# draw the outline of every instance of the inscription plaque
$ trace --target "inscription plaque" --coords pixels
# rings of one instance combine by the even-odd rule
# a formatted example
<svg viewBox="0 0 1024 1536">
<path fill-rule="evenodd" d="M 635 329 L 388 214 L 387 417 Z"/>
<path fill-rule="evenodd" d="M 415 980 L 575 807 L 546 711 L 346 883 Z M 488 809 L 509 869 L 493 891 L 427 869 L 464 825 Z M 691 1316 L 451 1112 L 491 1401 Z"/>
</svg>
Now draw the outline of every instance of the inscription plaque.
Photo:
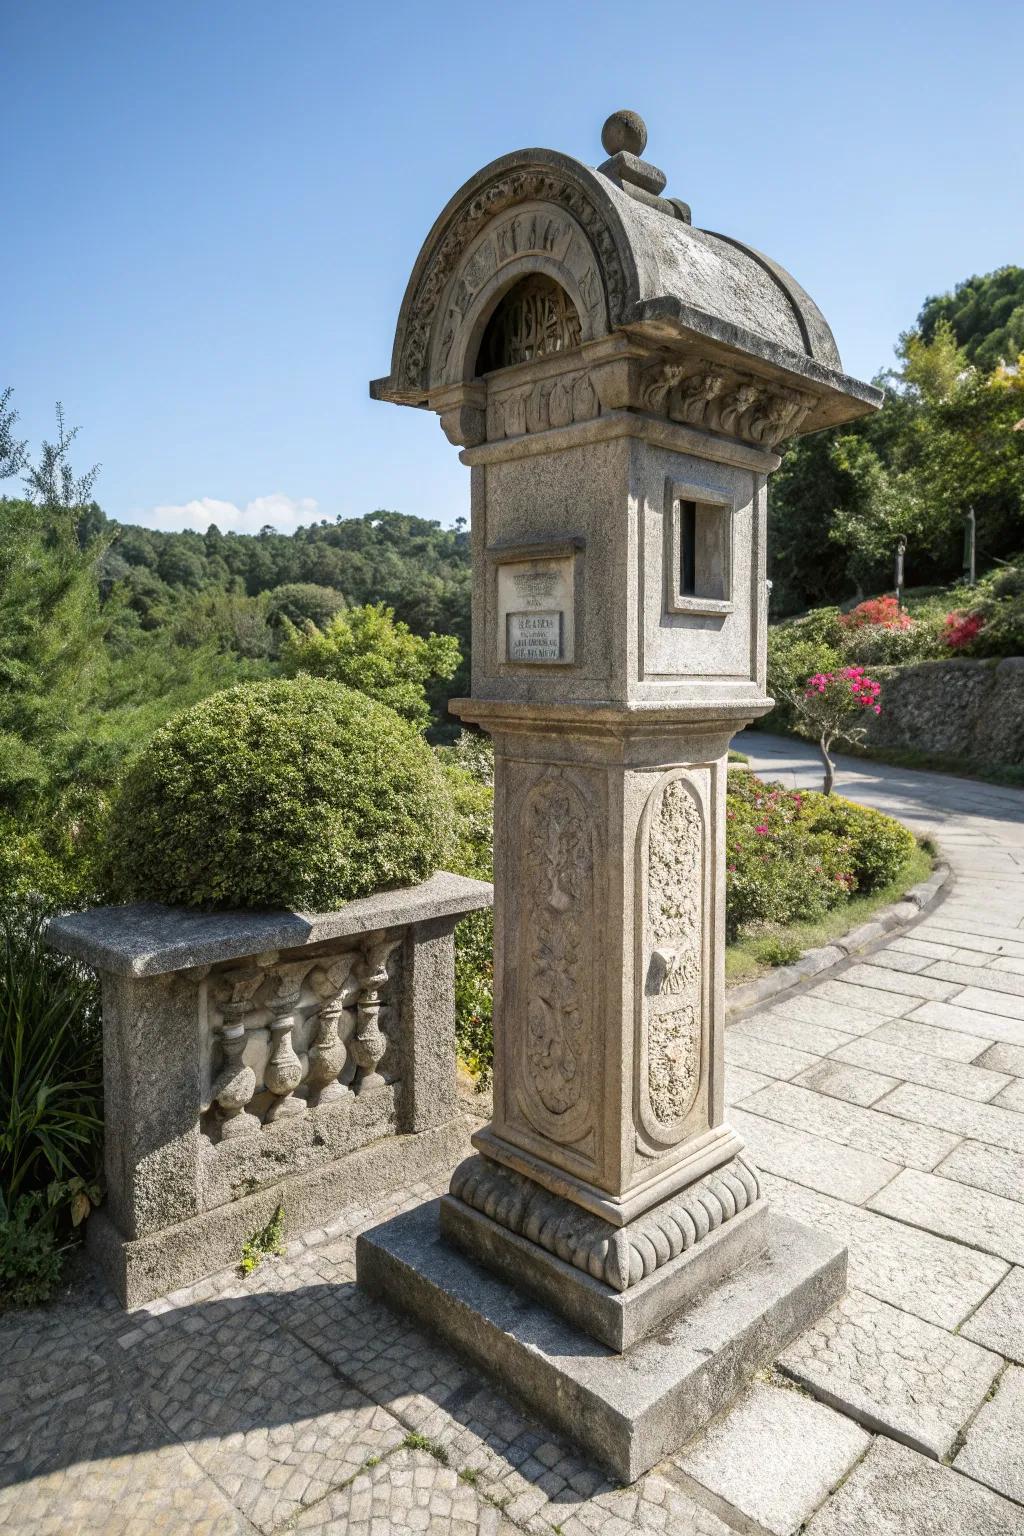
<svg viewBox="0 0 1024 1536">
<path fill-rule="evenodd" d="M 499 564 L 497 570 L 498 625 L 497 630 L 499 661 L 511 664 L 555 664 L 572 662 L 574 649 L 574 586 L 572 557 L 559 555 L 525 560 L 508 560 Z"/>
<path fill-rule="evenodd" d="M 507 616 L 507 629 L 506 652 L 508 661 L 521 663 L 554 662 L 562 660 L 562 615 L 560 611 L 511 612 Z"/>
</svg>

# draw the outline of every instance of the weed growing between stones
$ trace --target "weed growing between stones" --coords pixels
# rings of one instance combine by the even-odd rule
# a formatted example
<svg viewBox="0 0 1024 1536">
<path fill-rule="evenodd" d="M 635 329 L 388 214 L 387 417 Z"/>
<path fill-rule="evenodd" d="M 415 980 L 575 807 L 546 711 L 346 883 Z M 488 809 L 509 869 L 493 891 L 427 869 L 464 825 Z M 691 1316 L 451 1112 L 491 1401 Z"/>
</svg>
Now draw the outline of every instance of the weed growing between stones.
<svg viewBox="0 0 1024 1536">
<path fill-rule="evenodd" d="M 284 1253 L 283 1231 L 284 1215 L 283 1205 L 279 1205 L 265 1227 L 257 1231 L 243 1245 L 240 1263 L 240 1271 L 243 1276 L 248 1276 L 258 1269 L 266 1257 L 279 1256 Z"/>
</svg>

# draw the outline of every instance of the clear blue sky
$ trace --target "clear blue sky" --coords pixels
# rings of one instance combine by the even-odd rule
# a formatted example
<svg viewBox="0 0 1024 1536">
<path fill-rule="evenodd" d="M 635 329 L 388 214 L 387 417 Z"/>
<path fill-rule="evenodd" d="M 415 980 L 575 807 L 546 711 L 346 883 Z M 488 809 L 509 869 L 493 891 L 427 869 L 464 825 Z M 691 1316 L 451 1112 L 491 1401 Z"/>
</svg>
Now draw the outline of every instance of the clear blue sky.
<svg viewBox="0 0 1024 1536">
<path fill-rule="evenodd" d="M 76 459 L 103 464 L 96 495 L 111 516 L 163 526 L 259 527 L 392 507 L 449 522 L 468 508 L 468 478 L 431 415 L 369 402 L 367 379 L 387 373 L 396 312 L 420 243 L 445 200 L 478 166 L 517 147 L 550 145 L 597 164 L 601 121 L 619 106 L 640 110 L 650 126 L 648 156 L 669 174 L 669 192 L 692 203 L 695 222 L 750 242 L 790 268 L 826 312 L 848 371 L 866 378 L 891 361 L 893 343 L 926 298 L 970 274 L 1024 261 L 1022 74 L 1024 10 L 1019 1 L 753 4 L 650 0 L 481 4 L 236 0 L 6 0 L 0 22 L 0 121 L 4 166 L 0 385 L 14 384 L 24 432 L 35 442 L 51 430 L 54 399 L 82 429 Z M 207 499 L 227 505 L 218 512 L 155 512 Z"/>
</svg>

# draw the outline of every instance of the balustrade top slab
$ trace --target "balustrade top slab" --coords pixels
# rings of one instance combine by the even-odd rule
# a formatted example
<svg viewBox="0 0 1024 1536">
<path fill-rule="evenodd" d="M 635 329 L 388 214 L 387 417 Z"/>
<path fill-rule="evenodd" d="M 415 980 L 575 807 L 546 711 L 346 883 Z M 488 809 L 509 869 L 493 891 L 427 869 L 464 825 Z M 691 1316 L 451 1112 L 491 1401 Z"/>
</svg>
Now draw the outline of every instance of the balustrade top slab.
<svg viewBox="0 0 1024 1536">
<path fill-rule="evenodd" d="M 330 913 L 312 913 L 281 910 L 206 911 L 148 903 L 101 907 L 52 919 L 45 935 L 50 947 L 108 973 L 138 977 L 161 975 L 275 950 L 284 950 L 445 917 L 455 917 L 491 906 L 494 892 L 489 883 L 441 871 L 418 884 L 357 899 Z"/>
</svg>

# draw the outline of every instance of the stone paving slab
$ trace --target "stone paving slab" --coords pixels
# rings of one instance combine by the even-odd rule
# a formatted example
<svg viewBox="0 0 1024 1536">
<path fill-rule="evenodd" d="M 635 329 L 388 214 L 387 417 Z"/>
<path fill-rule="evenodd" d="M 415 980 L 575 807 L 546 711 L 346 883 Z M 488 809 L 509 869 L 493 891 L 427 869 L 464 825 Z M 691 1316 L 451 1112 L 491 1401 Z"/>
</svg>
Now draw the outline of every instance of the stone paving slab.
<svg viewBox="0 0 1024 1536">
<path fill-rule="evenodd" d="M 992 1102 L 997 1105 L 1024 1114 L 1024 1079 L 1018 1078 L 1013 1080 L 996 1095 Z"/>
<path fill-rule="evenodd" d="M 918 1022 L 976 1037 L 990 1044 L 999 1041 L 1024 1047 L 1024 1026 L 1019 1021 L 961 1005 L 967 993 L 959 994 L 954 1004 L 926 1002 L 912 1014 L 912 1021 Z"/>
<path fill-rule="evenodd" d="M 1006 993 L 1024 998 L 1024 976 L 998 969 L 996 964 L 984 966 L 943 961 L 932 962 L 922 980 L 932 976 L 941 978 L 944 982 L 966 987 L 976 987 L 991 991 Z"/>
<path fill-rule="evenodd" d="M 989 1145 L 968 1140 L 961 1143 L 934 1171 L 938 1175 L 1019 1202 L 1024 1186 L 1024 1157 Z"/>
<path fill-rule="evenodd" d="M 807 1526 L 807 1536 L 1021 1536 L 1024 1531 L 1024 1511 L 969 1478 L 884 1437 L 877 1438 L 863 1460 Z"/>
<path fill-rule="evenodd" d="M 630 1487 L 605 1493 L 581 1505 L 566 1516 L 558 1506 L 552 1506 L 548 1514 L 561 1516 L 555 1525 L 533 1521 L 527 1528 L 536 1532 L 556 1532 L 558 1536 L 630 1536 L 634 1533 L 661 1532 L 669 1536 L 733 1536 L 733 1530 L 713 1513 L 694 1502 L 687 1494 L 659 1473 L 653 1472 Z"/>
<path fill-rule="evenodd" d="M 723 1416 L 671 1462 L 737 1513 L 775 1536 L 793 1536 L 871 1444 L 869 1435 L 843 1415 L 788 1387 L 759 1381 Z M 766 1467 L 772 1468 L 772 1476 L 765 1476 Z"/>
<path fill-rule="evenodd" d="M 879 963 L 867 962 L 854 965 L 844 972 L 841 979 L 843 984 L 851 984 L 868 989 L 881 988 L 887 994 L 936 1001 L 946 1001 L 958 988 L 956 980 L 936 979 L 936 966 L 941 968 L 942 962 L 933 963 L 927 974 L 912 975 L 892 970 Z"/>
<path fill-rule="evenodd" d="M 886 1043 L 872 1035 L 854 1041 L 838 1050 L 829 1061 L 847 1062 L 876 1074 L 891 1074 L 887 1080 L 894 1088 L 897 1080 L 908 1081 L 980 1101 L 990 1101 L 1012 1081 L 1008 1074 L 989 1070 L 962 1062 L 953 1062 L 919 1051 Z M 808 1074 L 803 1074 L 797 1081 L 809 1082 Z"/>
<path fill-rule="evenodd" d="M 733 1105 L 772 1082 L 772 1078 L 764 1074 L 726 1063 L 725 1100 L 727 1106 Z"/>
<path fill-rule="evenodd" d="M 959 1138 L 947 1131 L 897 1118 L 890 1114 L 845 1103 L 788 1083 L 776 1082 L 747 1100 L 744 1107 L 748 1111 L 905 1166 L 929 1170 L 952 1150 Z M 886 1107 L 900 1093 L 915 1091 L 904 1084 L 886 1099 Z"/>
<path fill-rule="evenodd" d="M 727 1032 L 727 1039 L 748 1037 L 795 1049 L 820 1058 L 855 1038 L 854 1032 L 840 1030 L 802 1019 L 796 1013 L 790 1014 L 780 1009 L 753 1015 L 729 1026 Z"/>
<path fill-rule="evenodd" d="M 1024 977 L 1024 952 L 1017 954 L 1000 954 L 991 960 L 991 970 L 1005 972 L 1014 974 L 1020 977 Z M 1024 946 L 1018 946 L 1023 952 Z"/>
<path fill-rule="evenodd" d="M 819 1063 L 823 1058 L 819 1055 L 803 1050 L 777 1044 L 764 1038 L 744 1033 L 738 1025 L 726 1030 L 726 1048 L 727 1068 L 732 1065 L 777 1079 L 791 1079 L 806 1069 Z"/>
<path fill-rule="evenodd" d="M 1024 1369 L 1011 1365 L 1000 1379 L 995 1395 L 984 1404 L 968 1430 L 964 1445 L 954 1460 L 954 1467 L 991 1487 L 997 1492 L 1024 1504 Z"/>
<path fill-rule="evenodd" d="M 955 993 L 954 1003 L 958 1009 L 967 1010 L 1015 1022 L 1019 1025 L 1024 1021 L 1024 997 L 1001 990 L 975 985 L 970 985 Z M 1024 1029 L 1019 1028 L 1013 1037 L 1016 1043 L 1024 1043 Z"/>
<path fill-rule="evenodd" d="M 940 1460 L 950 1453 L 959 1433 L 981 1403 L 1002 1366 L 1000 1356 L 859 1291 L 852 1290 L 828 1313 L 778 1356 L 778 1366 L 823 1401 L 871 1429 L 880 1430 Z"/>
<path fill-rule="evenodd" d="M 352 1481 L 303 1512 L 291 1528 L 308 1536 L 382 1536 L 386 1533 L 438 1532 L 448 1536 L 509 1536 L 517 1530 L 498 1508 L 486 1502 L 471 1483 L 461 1480 L 457 1472 L 423 1449 L 402 1448 L 357 1475 Z"/>
<path fill-rule="evenodd" d="M 843 979 L 828 980 L 816 989 L 816 996 L 839 1006 L 844 1015 L 848 1009 L 884 1018 L 900 1017 L 911 1012 L 914 1007 L 921 1000 L 918 994 L 903 995 L 887 985 L 884 990 L 878 985 L 856 984 L 845 979 L 852 971 L 843 972 Z M 884 978 L 885 973 L 872 972 L 872 976 L 877 975 Z M 833 1018 L 837 1015 L 834 1009 Z"/>
<path fill-rule="evenodd" d="M 934 936 L 935 945 L 945 950 L 950 946 L 978 953 L 987 953 L 994 957 L 1002 955 L 1024 957 L 1024 937 L 1008 938 L 999 938 L 986 933 L 971 932 L 965 929 L 945 928 L 930 923 L 914 929 L 914 935 L 927 932 L 928 936 Z M 948 959 L 948 953 L 934 955 L 936 959 Z"/>
<path fill-rule="evenodd" d="M 383 1409 L 340 1379 L 330 1366 L 294 1336 L 284 1339 L 251 1295 L 237 1300 L 214 1301 L 184 1314 L 172 1313 L 163 1329 L 125 1356 L 138 1375 L 141 1399 L 257 1528 L 268 1533 L 357 1473 L 369 1455 L 380 1455 L 400 1444 L 406 1431 Z"/>
<path fill-rule="evenodd" d="M 1016 1046 L 1002 1042 L 991 1045 L 977 1060 L 977 1064 L 993 1070 L 1007 1073 L 1024 1079 L 1024 1046 Z"/>
<path fill-rule="evenodd" d="M 829 1231 L 847 1243 L 849 1255 L 849 1285 L 927 1321 L 952 1331 L 962 1324 L 1011 1271 L 1006 1261 L 925 1231 L 908 1228 L 899 1220 L 825 1196 L 769 1174 L 763 1176 L 766 1193 L 791 1215 L 815 1229 Z M 982 1337 L 974 1341 L 996 1349 Z"/>
<path fill-rule="evenodd" d="M 850 1103 L 868 1107 L 899 1084 L 899 1079 L 833 1058 L 826 1059 L 819 1064 L 806 1070 L 793 1080 L 798 1085 Z"/>
<path fill-rule="evenodd" d="M 960 1330 L 962 1335 L 990 1349 L 1019 1364 L 1024 1365 L 1024 1268 L 1014 1267 L 977 1310 L 965 1321 Z"/>
<path fill-rule="evenodd" d="M 967 1062 L 979 1060 L 988 1047 L 986 1041 L 973 1034 L 961 1033 L 949 1028 L 937 1027 L 914 1018 L 886 1021 L 866 1038 L 878 1044 L 890 1044 L 952 1061 Z"/>
<path fill-rule="evenodd" d="M 730 1112 L 729 1121 L 744 1138 L 759 1169 L 854 1204 L 862 1204 L 900 1172 L 900 1165 L 850 1147 L 841 1146 L 824 1138 L 798 1130 L 781 1122 L 750 1114 L 740 1108 Z"/>
<path fill-rule="evenodd" d="M 87 1390 L 84 1384 L 36 1411 L 11 1416 L 0 1431 L 0 1530 L 16 1536 L 84 1536 L 91 1532 L 98 1536 L 181 1536 L 184 1531 L 202 1536 L 240 1536 L 251 1529 L 217 1486 L 174 1437 L 104 1370 Z"/>
<path fill-rule="evenodd" d="M 984 1250 L 1013 1263 L 1024 1264 L 1024 1204 L 935 1175 L 906 1170 L 870 1200 L 869 1206 L 900 1221 Z"/>
<path fill-rule="evenodd" d="M 895 943 L 871 955 L 871 965 L 885 969 L 910 973 L 915 973 L 925 970 L 931 961 L 949 958 L 950 951 L 944 951 L 927 957 L 912 949 L 901 948 Z"/>
<path fill-rule="evenodd" d="M 970 1139 L 985 1142 L 1012 1151 L 1024 1153 L 1024 1117 L 1012 1110 L 964 1098 L 935 1089 L 909 1083 L 897 1087 L 886 1099 L 884 1107 L 887 1115 L 896 1116 L 913 1123 L 916 1129 L 929 1126 Z"/>
<path fill-rule="evenodd" d="M 934 959 L 949 959 L 956 953 L 958 946 L 955 936 L 951 934 L 949 940 L 945 942 L 938 939 L 923 939 L 916 936 L 921 929 L 915 928 L 910 935 L 894 939 L 885 950 L 879 953 L 890 955 L 894 953 L 912 955 Z"/>
</svg>

